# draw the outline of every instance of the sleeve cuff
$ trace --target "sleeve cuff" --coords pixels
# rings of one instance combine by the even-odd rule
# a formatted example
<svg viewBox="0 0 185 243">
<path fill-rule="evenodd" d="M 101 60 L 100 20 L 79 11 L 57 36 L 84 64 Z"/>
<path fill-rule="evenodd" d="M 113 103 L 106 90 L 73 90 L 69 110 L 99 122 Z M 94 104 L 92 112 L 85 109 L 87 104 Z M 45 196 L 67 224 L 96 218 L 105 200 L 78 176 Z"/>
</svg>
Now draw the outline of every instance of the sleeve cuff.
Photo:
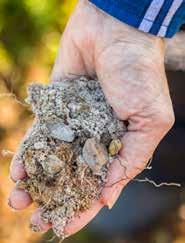
<svg viewBox="0 0 185 243">
<path fill-rule="evenodd" d="M 161 37 L 170 38 L 174 36 L 176 32 L 178 32 L 182 24 L 185 23 L 185 0 L 167 0 L 169 1 L 161 0 L 143 0 L 139 2 L 138 0 L 89 0 L 90 2 L 94 4 L 98 7 L 105 12 L 121 21 L 142 31 L 148 33 Z"/>
</svg>

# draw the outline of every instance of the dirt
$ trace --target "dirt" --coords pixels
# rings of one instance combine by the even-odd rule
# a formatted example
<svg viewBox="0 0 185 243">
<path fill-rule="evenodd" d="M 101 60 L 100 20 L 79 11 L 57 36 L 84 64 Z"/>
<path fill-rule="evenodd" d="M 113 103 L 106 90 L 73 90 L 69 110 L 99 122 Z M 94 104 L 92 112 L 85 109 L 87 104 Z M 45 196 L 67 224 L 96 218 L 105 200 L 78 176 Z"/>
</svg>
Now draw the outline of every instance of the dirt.
<svg viewBox="0 0 185 243">
<path fill-rule="evenodd" d="M 28 95 L 27 102 L 31 105 L 33 113 L 35 114 L 35 121 L 33 126 L 22 143 L 20 147 L 17 155 L 24 165 L 27 173 L 27 178 L 18 183 L 18 187 L 24 189 L 29 192 L 33 200 L 42 210 L 42 219 L 46 222 L 52 222 L 53 229 L 57 236 L 65 238 L 64 230 L 66 225 L 74 216 L 91 207 L 93 201 L 99 198 L 103 187 L 106 182 L 106 177 L 108 168 L 112 160 L 123 146 L 121 140 L 126 130 L 125 124 L 118 120 L 113 110 L 108 104 L 101 88 L 97 80 L 90 80 L 84 77 L 82 77 L 71 81 L 67 80 L 50 84 L 46 86 L 39 84 L 31 85 L 28 89 Z M 36 231 L 40 230 L 37 225 L 31 225 L 31 228 Z"/>
</svg>

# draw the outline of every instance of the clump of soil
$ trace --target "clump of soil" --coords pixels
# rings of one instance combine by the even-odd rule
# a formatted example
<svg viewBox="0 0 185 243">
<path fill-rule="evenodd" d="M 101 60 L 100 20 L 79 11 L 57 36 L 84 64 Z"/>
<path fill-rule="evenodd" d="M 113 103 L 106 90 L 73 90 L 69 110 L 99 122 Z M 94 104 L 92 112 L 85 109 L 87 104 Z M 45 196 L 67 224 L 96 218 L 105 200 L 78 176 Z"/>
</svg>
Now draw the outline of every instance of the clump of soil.
<svg viewBox="0 0 185 243">
<path fill-rule="evenodd" d="M 90 208 L 93 201 L 99 198 L 102 189 L 106 181 L 106 174 L 112 158 L 118 153 L 122 146 L 121 139 L 125 132 L 125 127 L 123 123 L 117 119 L 112 109 L 107 102 L 98 81 L 94 80 L 89 80 L 84 77 L 70 81 L 66 80 L 58 82 L 46 86 L 38 84 L 31 85 L 28 90 L 29 95 L 27 101 L 32 107 L 33 112 L 36 117 L 34 125 L 21 145 L 18 154 L 25 167 L 27 174 L 27 178 L 23 181 L 18 182 L 18 186 L 27 190 L 35 202 L 43 209 L 42 218 L 45 222 L 51 222 L 55 233 L 60 237 L 64 237 L 64 229 L 67 222 L 80 212 Z M 38 226 L 32 225 L 32 229 L 38 231 Z"/>
</svg>

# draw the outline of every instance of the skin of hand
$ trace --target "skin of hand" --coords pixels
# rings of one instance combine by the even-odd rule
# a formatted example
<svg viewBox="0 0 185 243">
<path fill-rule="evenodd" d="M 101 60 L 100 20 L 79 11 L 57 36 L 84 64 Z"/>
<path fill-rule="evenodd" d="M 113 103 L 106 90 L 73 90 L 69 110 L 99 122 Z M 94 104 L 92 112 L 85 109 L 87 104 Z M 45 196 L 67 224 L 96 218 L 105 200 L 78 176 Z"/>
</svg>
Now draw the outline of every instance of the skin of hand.
<svg viewBox="0 0 185 243">
<path fill-rule="evenodd" d="M 80 75 L 85 75 L 98 78 L 108 101 L 113 108 L 120 119 L 128 121 L 128 130 L 123 139 L 124 148 L 120 153 L 118 158 L 111 165 L 108 175 L 108 181 L 103 190 L 100 200 L 93 203 L 92 207 L 79 215 L 71 222 L 66 226 L 66 234 L 71 235 L 78 231 L 83 227 L 106 205 L 111 209 L 125 185 L 145 168 L 154 151 L 161 140 L 173 125 L 174 121 L 174 115 L 164 68 L 164 58 L 165 44 L 163 39 L 139 31 L 119 21 L 100 10 L 86 0 L 80 0 L 75 10 L 68 23 L 63 35 L 60 48 L 51 76 L 51 81 L 61 80 L 67 78 L 73 78 Z M 27 193 L 18 189 L 14 189 L 10 195 L 9 204 L 14 208 L 19 210 L 25 208 L 31 203 L 31 199 Z M 14 157 L 10 170 L 11 178 L 15 181 L 22 179 L 26 176 L 24 169 L 20 163 Z M 52 225 L 47 225 L 42 222 L 40 218 L 40 212 L 38 209 L 33 215 L 31 219 L 32 223 L 40 224 L 43 230 L 47 230 Z"/>
</svg>

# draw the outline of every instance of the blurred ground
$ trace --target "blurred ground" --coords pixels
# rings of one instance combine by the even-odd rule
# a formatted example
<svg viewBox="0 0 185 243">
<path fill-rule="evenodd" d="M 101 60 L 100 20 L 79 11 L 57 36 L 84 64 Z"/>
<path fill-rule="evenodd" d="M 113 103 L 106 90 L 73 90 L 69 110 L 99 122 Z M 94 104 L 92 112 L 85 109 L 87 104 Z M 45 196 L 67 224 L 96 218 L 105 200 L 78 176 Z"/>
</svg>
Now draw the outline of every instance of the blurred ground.
<svg viewBox="0 0 185 243">
<path fill-rule="evenodd" d="M 49 81 L 49 75 L 55 57 L 61 34 L 69 16 L 77 1 L 75 0 L 54 0 L 50 1 L 44 0 L 40 1 L 32 0 L 1 0 L 0 3 L 0 151 L 4 150 L 15 151 L 26 130 L 30 125 L 33 118 L 31 113 L 28 108 L 15 101 L 17 99 L 24 103 L 24 99 L 26 96 L 26 86 L 31 82 L 37 80 L 45 83 Z M 115 227 L 109 228 L 111 234 L 107 234 L 101 224 L 105 225 L 103 219 L 99 218 L 94 223 L 96 226 L 92 225 L 65 242 L 71 243 L 100 242 L 105 243 L 185 243 L 185 194 L 182 187 L 181 190 L 173 195 L 171 207 L 166 206 L 163 214 L 159 213 L 158 217 L 154 219 L 149 223 L 143 224 L 142 229 L 123 237 L 121 231 L 122 223 L 120 218 L 118 223 L 116 218 L 112 216 L 109 221 Z M 185 74 L 181 72 L 177 73 L 170 72 L 168 76 L 177 119 L 175 127 L 161 145 L 156 154 L 154 164 L 154 168 L 150 175 L 152 179 L 161 181 L 165 180 L 169 181 L 174 180 L 183 184 L 185 180 L 184 172 L 185 170 L 184 164 L 185 154 L 184 146 L 185 124 L 185 95 Z M 1 152 L 0 160 L 0 243 L 44 243 L 53 237 L 51 231 L 43 236 L 31 232 L 28 228 L 28 219 L 33 207 L 21 213 L 14 213 L 7 206 L 7 197 L 13 185 L 8 176 L 8 170 L 11 159 L 11 155 L 4 157 Z M 135 207 L 140 208 L 136 198 L 132 198 L 131 193 L 136 187 L 135 185 L 130 185 L 127 193 L 128 199 L 135 203 Z M 119 206 L 112 211 L 112 215 L 116 215 L 116 212 L 122 213 L 121 204 L 130 205 L 130 202 L 120 200 Z M 151 204 L 155 208 L 154 201 L 147 194 L 143 194 L 142 198 L 146 197 L 146 204 Z M 114 231 L 118 224 L 120 228 L 119 232 Z M 126 211 L 130 216 L 131 212 L 126 207 Z M 147 215 L 143 214 L 143 218 L 147 218 Z M 166 205 L 171 203 L 165 201 Z M 51 241 L 58 242 L 58 239 Z"/>
</svg>

